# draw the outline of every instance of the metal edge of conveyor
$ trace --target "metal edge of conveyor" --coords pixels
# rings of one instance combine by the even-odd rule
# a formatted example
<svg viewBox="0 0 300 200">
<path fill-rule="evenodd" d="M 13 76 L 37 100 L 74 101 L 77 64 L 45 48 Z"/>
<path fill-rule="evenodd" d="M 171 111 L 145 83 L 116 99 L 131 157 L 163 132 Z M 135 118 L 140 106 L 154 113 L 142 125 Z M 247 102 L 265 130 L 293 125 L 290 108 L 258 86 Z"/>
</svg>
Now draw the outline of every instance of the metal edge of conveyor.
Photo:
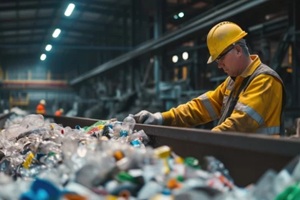
<svg viewBox="0 0 300 200">
<path fill-rule="evenodd" d="M 9 115 L 10 117 L 12 113 L 2 113 L 4 114 L 0 114 L 0 129 L 4 128 L 5 123 L 9 117 Z"/>
<path fill-rule="evenodd" d="M 300 154 L 300 140 L 291 139 L 287 138 L 274 138 L 269 136 L 261 135 L 257 135 L 242 133 L 216 133 L 209 130 L 192 128 L 183 128 L 167 126 L 148 125 L 142 124 L 136 124 L 135 127 L 136 130 L 144 130 L 147 135 L 152 136 L 152 140 L 157 140 L 157 137 L 172 138 L 173 140 L 177 140 L 201 144 L 205 143 L 206 144 L 216 145 L 220 146 L 254 151 L 255 152 L 261 152 L 268 153 L 285 156 L 296 156 Z M 73 128 L 77 125 L 84 126 L 89 126 L 100 120 L 97 119 L 84 118 L 76 117 L 64 117 L 48 116 L 53 118 L 56 123 L 61 124 L 65 126 L 69 126 Z"/>
<path fill-rule="evenodd" d="M 64 126 L 68 126 L 72 128 L 75 128 L 76 125 L 79 125 L 81 127 L 90 126 L 95 123 L 99 121 L 100 119 L 85 118 L 81 117 L 73 117 L 61 116 L 45 115 L 45 118 L 53 119 L 55 123 L 60 124 Z"/>
<path fill-rule="evenodd" d="M 4 113 L 0 114 L 0 120 L 7 120 L 7 118 L 13 113 Z"/>
<path fill-rule="evenodd" d="M 148 134 L 158 137 L 163 137 L 177 139 L 183 141 L 197 143 L 201 144 L 204 143 L 208 144 L 247 150 L 269 153 L 286 156 L 295 156 L 300 154 L 300 140 L 291 139 L 287 138 L 273 138 L 272 136 L 252 134 L 242 133 L 226 132 L 218 133 L 208 130 L 203 129 L 187 128 L 172 127 L 147 125 L 142 124 L 138 124 L 134 127 L 139 130 L 142 129 Z"/>
</svg>

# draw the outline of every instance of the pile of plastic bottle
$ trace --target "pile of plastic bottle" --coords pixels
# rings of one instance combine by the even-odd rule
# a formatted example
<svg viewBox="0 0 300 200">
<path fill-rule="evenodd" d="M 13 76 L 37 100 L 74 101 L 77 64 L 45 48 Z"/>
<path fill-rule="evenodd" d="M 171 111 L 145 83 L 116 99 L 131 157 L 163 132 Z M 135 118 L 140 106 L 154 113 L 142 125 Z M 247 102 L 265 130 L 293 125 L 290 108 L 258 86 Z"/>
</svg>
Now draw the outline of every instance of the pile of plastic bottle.
<svg viewBox="0 0 300 200">
<path fill-rule="evenodd" d="M 293 200 L 300 199 L 300 164 L 298 160 L 285 169 L 278 173 L 270 170 L 255 184 L 246 188 L 237 187 L 222 162 L 211 156 L 204 157 L 205 167 L 200 165 L 198 159 L 191 157 L 182 158 L 166 146 L 155 148 L 148 146 L 149 138 L 143 130 L 134 131 L 135 122 L 131 114 L 121 122 L 112 120 L 102 120 L 88 127 L 75 126 L 75 128 L 65 127 L 46 119 L 41 115 L 28 115 L 24 117 L 15 117 L 8 120 L 0 134 L 0 199 L 42 200 L 103 199 L 134 199 L 166 200 L 173 199 L 218 200 L 267 200 L 271 199 L 282 200 Z"/>
</svg>

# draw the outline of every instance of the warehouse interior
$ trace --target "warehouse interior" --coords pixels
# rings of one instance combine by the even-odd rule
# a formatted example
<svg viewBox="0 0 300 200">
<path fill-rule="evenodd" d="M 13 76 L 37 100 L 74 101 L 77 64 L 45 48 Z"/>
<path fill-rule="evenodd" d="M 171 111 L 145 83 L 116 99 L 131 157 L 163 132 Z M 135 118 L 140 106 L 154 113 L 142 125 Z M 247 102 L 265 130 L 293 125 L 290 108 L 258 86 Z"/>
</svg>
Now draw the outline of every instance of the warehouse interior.
<svg viewBox="0 0 300 200">
<path fill-rule="evenodd" d="M 299 31 L 300 27 L 299 16 L 300 3 L 295 0 L 188 0 L 81 0 L 1 0 L 0 5 L 0 88 L 1 112 L 18 107 L 31 113 L 35 113 L 35 107 L 41 99 L 46 99 L 47 114 L 53 114 L 56 109 L 63 108 L 66 116 L 105 119 L 115 118 L 120 119 L 144 109 L 154 112 L 163 111 L 198 96 L 206 91 L 213 89 L 226 78 L 226 74 L 214 64 L 206 64 L 209 55 L 206 43 L 206 36 L 210 28 L 218 22 L 226 20 L 237 23 L 248 32 L 246 39 L 251 52 L 260 56 L 262 61 L 277 71 L 283 80 L 287 91 L 287 102 L 285 115 L 286 129 L 293 131 L 295 119 L 300 115 L 299 49 Z M 63 13 L 71 2 L 75 6 L 71 15 L 67 16 Z M 59 31 L 58 36 L 54 37 L 55 30 Z M 210 128 L 210 123 L 202 128 Z"/>
<path fill-rule="evenodd" d="M 300 2 L 295 0 L 0 0 L 0 184 L 0 200 L 15 199 L 27 200 L 44 199 L 113 199 L 148 200 L 168 199 L 223 200 L 300 199 L 300 86 L 299 17 Z M 212 27 L 222 21 L 233 21 L 248 33 L 245 38 L 251 54 L 257 54 L 262 61 L 276 71 L 284 82 L 286 93 L 286 103 L 283 117 L 285 132 L 278 126 L 281 102 L 278 79 L 277 74 L 264 65 L 260 65 L 241 52 L 248 53 L 243 41 L 220 50 L 213 63 L 207 65 L 209 54 L 206 36 Z M 242 125 L 238 132 L 211 130 L 217 122 L 194 127 L 177 127 L 178 123 L 168 123 L 168 112 L 163 119 L 153 113 L 154 123 L 145 123 L 131 115 L 145 109 L 151 112 L 165 111 L 195 98 L 200 97 L 196 103 L 183 106 L 179 117 L 184 125 L 190 120 L 206 120 L 204 112 L 210 114 L 220 108 L 224 118 L 228 117 L 232 110 Z M 233 80 L 242 87 L 233 88 L 230 81 L 224 88 L 219 87 L 210 99 L 200 95 L 221 85 L 229 74 L 225 67 L 238 69 Z M 258 129 L 255 134 L 251 134 L 257 122 L 267 124 L 268 118 L 272 118 L 269 126 Z M 241 71 L 255 74 L 247 78 L 239 76 Z M 253 76 L 261 78 L 259 83 L 253 84 Z M 268 84 L 269 75 L 275 76 L 276 80 Z M 195 104 L 206 107 L 196 112 Z M 264 120 L 256 110 L 268 115 Z M 235 48 L 228 60 L 223 58 Z M 250 105 L 262 103 L 265 107 L 256 107 Z M 246 87 L 249 92 L 238 93 Z M 239 117 L 245 113 L 252 118 Z M 236 127 L 234 121 L 228 128 Z M 268 88 L 272 88 L 272 93 L 268 93 Z M 62 116 L 56 113 L 63 110 Z M 215 107 L 206 106 L 215 103 Z M 268 112 L 264 112 L 267 103 Z M 271 98 L 271 102 L 263 100 Z M 186 115 L 191 110 L 191 116 Z"/>
</svg>

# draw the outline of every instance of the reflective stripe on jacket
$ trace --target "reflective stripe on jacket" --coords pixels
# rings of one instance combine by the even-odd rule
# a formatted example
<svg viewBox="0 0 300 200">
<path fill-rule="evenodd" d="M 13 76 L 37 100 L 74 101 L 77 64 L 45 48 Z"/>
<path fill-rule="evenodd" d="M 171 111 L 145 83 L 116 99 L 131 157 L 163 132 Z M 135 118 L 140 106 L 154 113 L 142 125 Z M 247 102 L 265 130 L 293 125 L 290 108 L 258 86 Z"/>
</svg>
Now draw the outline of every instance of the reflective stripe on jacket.
<svg viewBox="0 0 300 200">
<path fill-rule="evenodd" d="M 224 114 L 227 101 L 230 95 L 231 91 L 236 92 L 241 85 L 244 79 L 252 75 L 250 83 L 246 86 L 245 90 L 241 91 L 238 97 L 238 100 L 230 116 L 228 117 L 218 125 L 211 130 L 216 131 L 229 131 L 253 133 L 274 134 L 279 134 L 280 130 L 280 124 L 282 108 L 283 94 L 283 83 L 277 73 L 267 66 L 262 64 L 258 56 L 253 54 L 251 57 L 253 61 L 249 67 L 239 76 L 234 80 L 230 77 L 229 77 L 213 91 L 209 91 L 186 103 L 162 113 L 164 125 L 191 127 L 209 122 L 218 119 Z M 258 73 L 253 73 L 257 70 L 261 71 Z"/>
</svg>

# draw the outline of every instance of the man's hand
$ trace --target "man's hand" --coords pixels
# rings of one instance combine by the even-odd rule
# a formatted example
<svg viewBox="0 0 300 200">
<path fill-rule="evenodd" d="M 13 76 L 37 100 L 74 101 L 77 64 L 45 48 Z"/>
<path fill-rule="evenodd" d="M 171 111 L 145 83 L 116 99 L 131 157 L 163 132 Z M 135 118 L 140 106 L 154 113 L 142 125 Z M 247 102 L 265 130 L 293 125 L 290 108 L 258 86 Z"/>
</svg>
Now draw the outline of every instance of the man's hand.
<svg viewBox="0 0 300 200">
<path fill-rule="evenodd" d="M 158 125 L 162 125 L 162 116 L 160 112 L 153 113 L 155 114 L 148 112 L 150 111 L 143 110 L 133 116 L 137 123 L 149 124 Z"/>
</svg>

